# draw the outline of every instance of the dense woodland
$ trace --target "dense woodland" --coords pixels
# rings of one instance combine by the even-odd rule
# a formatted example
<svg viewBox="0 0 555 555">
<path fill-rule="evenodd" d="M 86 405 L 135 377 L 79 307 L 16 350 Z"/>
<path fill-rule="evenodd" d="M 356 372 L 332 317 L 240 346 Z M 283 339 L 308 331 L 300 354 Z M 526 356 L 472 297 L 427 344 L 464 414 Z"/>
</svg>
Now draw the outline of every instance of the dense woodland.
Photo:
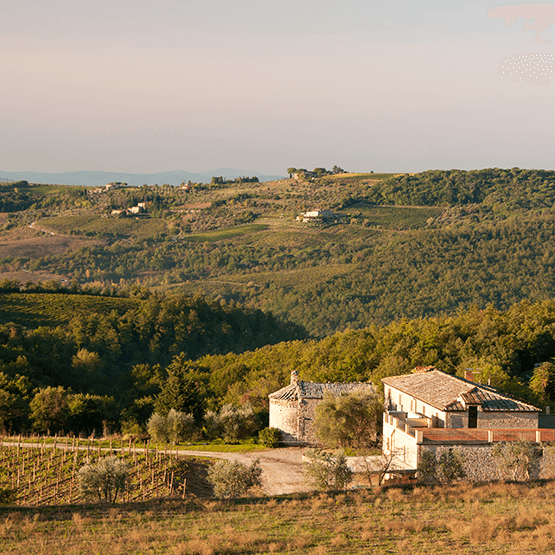
<svg viewBox="0 0 555 555">
<path fill-rule="evenodd" d="M 55 293 L 6 293 L 1 293 L 3 320 L 22 318 L 45 305 L 55 315 L 66 312 L 63 324 L 30 329 L 14 322 L 0 326 L 0 421 L 6 430 L 17 431 L 71 429 L 76 432 L 99 431 L 106 421 L 113 430 L 141 430 L 162 400 L 171 398 L 167 407 L 194 414 L 200 424 L 204 413 L 227 404 L 253 406 L 260 428 L 267 422 L 268 394 L 287 384 L 291 370 L 299 370 L 302 379 L 318 381 L 372 381 L 379 385 L 381 377 L 404 373 L 419 365 L 435 365 L 451 373 L 464 374 L 465 368 L 475 368 L 479 380 L 535 403 L 552 402 L 552 393 L 528 385 L 536 365 L 555 358 L 555 300 L 536 303 L 521 302 L 505 312 L 474 307 L 455 316 L 400 321 L 384 326 L 339 333 L 322 340 L 296 339 L 256 348 L 260 345 L 303 334 L 301 329 L 281 324 L 268 315 L 210 305 L 202 300 L 149 295 L 142 299 L 109 297 L 114 306 L 103 305 L 104 312 L 94 313 L 94 303 L 106 297 L 91 297 L 90 313 L 76 315 L 69 299 L 84 296 Z"/>
<path fill-rule="evenodd" d="M 305 327 L 315 338 L 375 324 L 384 325 L 396 319 L 448 314 L 473 304 L 505 309 L 524 299 L 534 301 L 552 298 L 555 293 L 552 269 L 555 261 L 555 171 L 510 169 L 434 171 L 411 175 L 332 175 L 305 182 L 291 179 L 273 183 L 192 184 L 187 190 L 170 186 L 127 188 L 96 194 L 79 187 L 54 187 L 6 184 L 1 195 L 5 214 L 0 240 L 11 247 L 5 256 L 0 255 L 0 272 L 26 271 L 36 274 L 47 273 L 102 290 L 135 285 L 235 301 L 249 307 L 263 309 Z M 305 210 L 327 207 L 340 217 L 332 222 L 301 224 L 294 219 Z M 146 201 L 149 212 L 133 219 L 108 217 L 112 209 L 129 207 Z M 50 232 L 71 242 L 82 239 L 78 246 L 49 254 L 47 246 Z M 40 256 L 26 255 L 25 244 L 41 239 Z"/>
<path fill-rule="evenodd" d="M 551 402 L 551 395 L 528 385 L 536 364 L 555 358 L 555 196 L 555 171 L 493 169 L 476 171 L 431 171 L 413 175 L 343 174 L 268 183 L 249 182 L 192 184 L 186 189 L 168 186 L 125 188 L 95 194 L 85 188 L 12 183 L 0 187 L 0 277 L 25 272 L 32 280 L 5 279 L 0 295 L 0 426 L 11 431 L 62 429 L 88 433 L 106 424 L 117 430 L 140 430 L 173 381 L 184 385 L 176 404 L 200 418 L 227 403 L 253 405 L 261 427 L 267 414 L 267 394 L 286 384 L 293 368 L 306 380 L 374 380 L 430 363 L 455 374 L 474 367 L 482 379 L 535 403 Z M 305 211 L 326 208 L 337 214 L 333 221 L 299 222 L 296 218 Z M 135 217 L 112 217 L 111 210 L 133 206 L 145 201 L 148 211 Z M 38 287 L 34 284 L 44 273 L 61 277 Z M 61 406 L 58 419 L 44 419 L 57 406 Z"/>
</svg>

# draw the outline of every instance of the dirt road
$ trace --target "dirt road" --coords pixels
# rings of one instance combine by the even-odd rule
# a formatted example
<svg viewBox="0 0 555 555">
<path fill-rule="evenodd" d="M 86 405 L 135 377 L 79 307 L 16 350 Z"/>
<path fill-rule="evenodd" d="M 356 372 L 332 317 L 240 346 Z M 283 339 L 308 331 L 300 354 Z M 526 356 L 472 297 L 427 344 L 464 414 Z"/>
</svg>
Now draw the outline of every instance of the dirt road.
<svg viewBox="0 0 555 555">
<path fill-rule="evenodd" d="M 178 452 L 183 455 L 209 457 L 237 461 L 248 465 L 258 458 L 262 471 L 263 490 L 269 495 L 278 495 L 311 490 L 306 484 L 303 479 L 302 456 L 304 449 L 291 447 L 274 449 L 249 453 L 223 453 L 185 450 Z"/>
</svg>

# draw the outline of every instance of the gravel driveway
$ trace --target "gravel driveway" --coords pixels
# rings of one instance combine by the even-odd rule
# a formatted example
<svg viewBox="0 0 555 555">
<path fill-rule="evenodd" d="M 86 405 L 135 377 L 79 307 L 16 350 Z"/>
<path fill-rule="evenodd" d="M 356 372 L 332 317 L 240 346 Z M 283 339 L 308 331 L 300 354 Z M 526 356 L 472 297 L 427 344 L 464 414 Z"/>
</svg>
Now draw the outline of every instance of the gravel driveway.
<svg viewBox="0 0 555 555">
<path fill-rule="evenodd" d="M 212 452 L 184 450 L 178 453 L 183 456 L 199 456 L 238 461 L 249 466 L 254 460 L 259 459 L 262 472 L 263 490 L 269 495 L 276 495 L 307 491 L 312 489 L 305 484 L 303 476 L 302 455 L 305 448 L 284 448 L 270 449 L 262 451 L 242 453 L 232 453 Z"/>
</svg>

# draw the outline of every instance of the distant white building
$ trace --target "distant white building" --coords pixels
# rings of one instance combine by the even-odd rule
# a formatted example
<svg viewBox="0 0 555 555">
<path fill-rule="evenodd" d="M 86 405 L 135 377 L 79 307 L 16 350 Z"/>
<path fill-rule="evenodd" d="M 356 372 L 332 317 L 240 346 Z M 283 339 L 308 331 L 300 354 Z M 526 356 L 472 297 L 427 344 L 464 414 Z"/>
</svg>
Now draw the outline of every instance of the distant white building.
<svg viewBox="0 0 555 555">
<path fill-rule="evenodd" d="M 297 217 L 297 220 L 307 222 L 318 220 L 323 220 L 332 218 L 336 215 L 330 210 L 312 210 L 314 211 L 309 211 Z"/>
</svg>

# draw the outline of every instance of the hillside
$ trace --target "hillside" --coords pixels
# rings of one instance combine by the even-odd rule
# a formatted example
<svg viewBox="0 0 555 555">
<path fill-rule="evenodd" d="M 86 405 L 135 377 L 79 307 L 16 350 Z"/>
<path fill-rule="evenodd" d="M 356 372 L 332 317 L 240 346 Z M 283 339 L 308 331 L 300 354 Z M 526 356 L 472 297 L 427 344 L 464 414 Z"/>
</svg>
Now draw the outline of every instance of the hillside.
<svg viewBox="0 0 555 555">
<path fill-rule="evenodd" d="M 474 304 L 504 309 L 524 299 L 538 301 L 555 297 L 553 270 L 555 263 L 555 171 L 493 168 L 473 171 L 432 171 L 415 174 L 339 174 L 301 180 L 289 179 L 265 183 L 241 182 L 190 183 L 187 189 L 156 187 L 125 188 L 97 193 L 85 189 L 7 184 L 0 195 L 4 213 L 0 218 L 0 277 L 37 281 L 43 275 L 103 288 L 128 287 L 137 283 L 155 290 L 206 295 L 210 298 L 230 300 L 271 312 L 305 327 L 316 338 L 347 329 L 386 324 L 398 319 L 450 314 Z M 333 213 L 332 219 L 304 222 L 296 218 L 307 211 L 327 209 Z M 147 212 L 125 217 L 110 216 L 111 210 L 128 208 L 146 202 Z"/>
</svg>

